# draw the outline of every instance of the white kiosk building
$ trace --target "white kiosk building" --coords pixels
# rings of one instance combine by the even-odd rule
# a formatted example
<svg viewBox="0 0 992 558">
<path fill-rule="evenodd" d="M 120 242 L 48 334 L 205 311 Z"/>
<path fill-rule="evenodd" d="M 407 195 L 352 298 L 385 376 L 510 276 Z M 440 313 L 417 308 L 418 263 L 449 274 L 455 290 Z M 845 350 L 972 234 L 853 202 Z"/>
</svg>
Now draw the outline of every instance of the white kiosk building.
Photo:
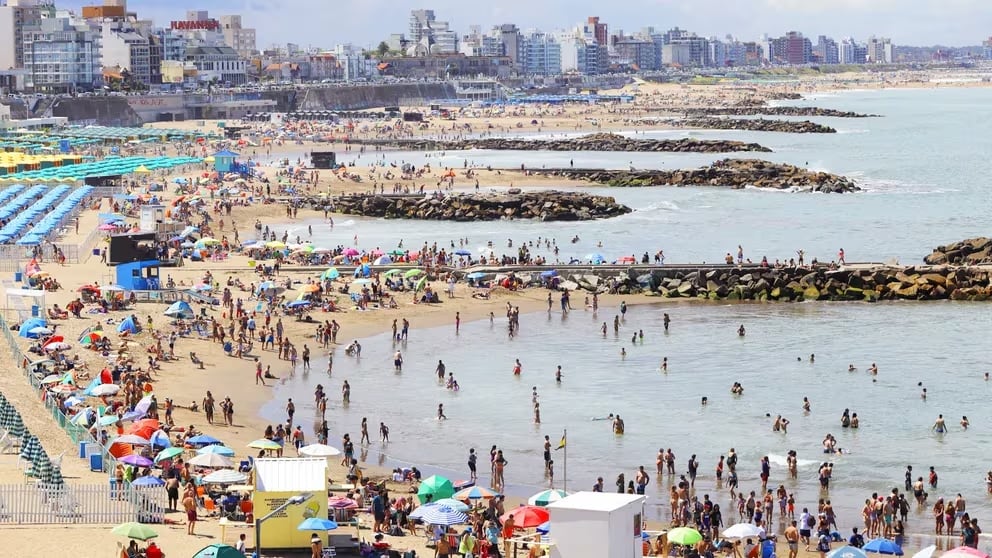
<svg viewBox="0 0 992 558">
<path fill-rule="evenodd" d="M 554 543 L 549 550 L 551 558 L 587 558 L 591 557 L 628 558 L 642 558 L 642 524 L 644 496 L 614 493 L 579 492 L 548 505 L 551 526 L 550 537 Z"/>
</svg>

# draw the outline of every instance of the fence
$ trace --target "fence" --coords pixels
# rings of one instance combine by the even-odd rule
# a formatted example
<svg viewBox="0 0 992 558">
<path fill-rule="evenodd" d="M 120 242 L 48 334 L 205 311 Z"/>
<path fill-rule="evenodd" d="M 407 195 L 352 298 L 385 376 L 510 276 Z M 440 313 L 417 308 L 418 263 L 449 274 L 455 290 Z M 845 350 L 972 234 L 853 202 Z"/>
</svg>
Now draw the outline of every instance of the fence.
<svg viewBox="0 0 992 558">
<path fill-rule="evenodd" d="M 0 485 L 0 524 L 28 525 L 33 524 L 115 524 L 134 521 L 146 523 L 163 523 L 167 502 L 167 495 L 164 487 L 134 487 L 118 488 L 112 485 L 65 485 L 55 486 L 26 484 L 22 485 Z"/>
<path fill-rule="evenodd" d="M 37 258 L 39 263 L 56 262 L 55 247 L 59 248 L 65 257 L 65 263 L 74 264 L 85 260 L 89 253 L 84 253 L 84 245 L 55 243 L 35 246 L 0 245 L 0 272 L 13 272 L 20 271 L 21 264 L 33 257 Z"/>
</svg>

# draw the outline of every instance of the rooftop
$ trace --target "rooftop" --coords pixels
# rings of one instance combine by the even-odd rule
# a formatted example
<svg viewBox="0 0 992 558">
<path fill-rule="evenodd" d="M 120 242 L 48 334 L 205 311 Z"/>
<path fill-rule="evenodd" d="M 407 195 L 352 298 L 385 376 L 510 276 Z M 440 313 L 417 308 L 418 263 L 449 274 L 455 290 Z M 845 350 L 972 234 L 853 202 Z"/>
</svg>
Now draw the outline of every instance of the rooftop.
<svg viewBox="0 0 992 558">
<path fill-rule="evenodd" d="M 642 503 L 646 496 L 615 493 L 593 492 L 579 492 L 572 494 L 561 500 L 552 503 L 547 506 L 548 509 L 563 509 L 597 511 L 609 512 L 623 508 L 635 503 Z"/>
</svg>

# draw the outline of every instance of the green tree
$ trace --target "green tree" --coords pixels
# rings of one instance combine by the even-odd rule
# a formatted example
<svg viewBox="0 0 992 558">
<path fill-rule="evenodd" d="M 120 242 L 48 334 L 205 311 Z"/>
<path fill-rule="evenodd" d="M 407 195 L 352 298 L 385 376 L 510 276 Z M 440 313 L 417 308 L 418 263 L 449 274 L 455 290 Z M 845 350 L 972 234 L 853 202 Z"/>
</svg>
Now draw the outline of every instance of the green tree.
<svg viewBox="0 0 992 558">
<path fill-rule="evenodd" d="M 390 47 L 385 41 L 381 41 L 377 47 L 376 51 L 380 57 L 384 56 L 390 52 Z"/>
</svg>

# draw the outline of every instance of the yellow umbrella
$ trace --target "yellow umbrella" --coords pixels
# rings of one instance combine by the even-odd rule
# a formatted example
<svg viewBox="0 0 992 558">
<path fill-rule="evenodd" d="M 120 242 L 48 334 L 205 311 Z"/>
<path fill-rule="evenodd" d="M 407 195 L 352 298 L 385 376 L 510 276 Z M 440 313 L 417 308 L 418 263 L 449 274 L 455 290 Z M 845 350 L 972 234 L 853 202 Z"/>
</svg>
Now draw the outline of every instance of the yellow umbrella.
<svg viewBox="0 0 992 558">
<path fill-rule="evenodd" d="M 133 173 L 146 174 L 153 172 L 144 165 L 141 165 L 134 169 Z"/>
<path fill-rule="evenodd" d="M 265 246 L 269 248 L 276 249 L 284 249 L 286 246 L 286 244 L 280 241 L 271 241 L 265 244 Z"/>
</svg>

